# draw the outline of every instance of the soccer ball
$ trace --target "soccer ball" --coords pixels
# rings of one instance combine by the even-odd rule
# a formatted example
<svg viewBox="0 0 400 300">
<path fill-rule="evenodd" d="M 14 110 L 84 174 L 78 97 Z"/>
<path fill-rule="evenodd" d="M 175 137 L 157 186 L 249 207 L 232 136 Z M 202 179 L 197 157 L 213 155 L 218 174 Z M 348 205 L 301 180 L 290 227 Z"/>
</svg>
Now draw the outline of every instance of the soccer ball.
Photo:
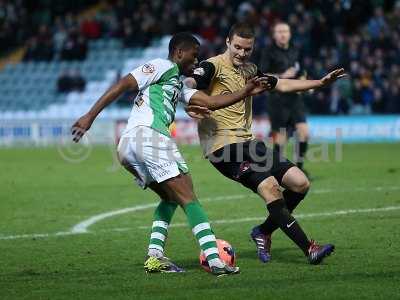
<svg viewBox="0 0 400 300">
<path fill-rule="evenodd" d="M 235 264 L 235 252 L 232 246 L 226 241 L 221 239 L 217 239 L 216 241 L 217 243 L 220 259 L 228 265 L 230 266 L 234 266 Z M 203 251 L 200 251 L 200 257 L 199 255 L 200 264 L 206 272 L 211 272 L 211 270 L 209 266 Z"/>
</svg>

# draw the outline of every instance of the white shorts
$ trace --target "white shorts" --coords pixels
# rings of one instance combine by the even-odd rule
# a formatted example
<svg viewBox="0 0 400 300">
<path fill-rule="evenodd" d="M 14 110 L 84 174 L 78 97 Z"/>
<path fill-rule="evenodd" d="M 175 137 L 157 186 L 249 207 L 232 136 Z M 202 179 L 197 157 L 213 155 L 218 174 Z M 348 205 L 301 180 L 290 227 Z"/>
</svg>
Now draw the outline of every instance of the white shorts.
<svg viewBox="0 0 400 300">
<path fill-rule="evenodd" d="M 149 127 L 142 126 L 138 126 L 124 133 L 119 142 L 118 147 L 118 155 L 122 165 L 135 175 L 137 183 L 144 189 L 152 182 L 160 183 L 166 180 L 177 176 L 181 173 L 189 173 L 187 165 L 179 151 L 176 144 L 172 138 L 168 137 Z"/>
</svg>

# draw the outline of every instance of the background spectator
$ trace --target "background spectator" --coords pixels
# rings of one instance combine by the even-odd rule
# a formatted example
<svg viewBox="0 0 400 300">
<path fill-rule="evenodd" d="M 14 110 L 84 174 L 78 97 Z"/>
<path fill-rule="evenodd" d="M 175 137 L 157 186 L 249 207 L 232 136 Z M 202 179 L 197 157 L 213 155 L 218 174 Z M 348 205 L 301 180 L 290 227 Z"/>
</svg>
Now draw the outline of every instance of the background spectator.
<svg viewBox="0 0 400 300">
<path fill-rule="evenodd" d="M 60 93 L 68 93 L 73 91 L 82 92 L 84 91 L 86 85 L 86 81 L 81 74 L 79 70 L 67 70 L 63 72 L 62 72 L 59 77 L 57 81 L 57 91 Z"/>
<path fill-rule="evenodd" d="M 313 79 L 340 65 L 344 67 L 349 73 L 348 81 L 341 81 L 331 89 L 325 89 L 312 96 L 306 96 L 311 112 L 320 114 L 355 113 L 390 113 L 399 112 L 398 83 L 400 64 L 400 0 L 334 0 L 330 1 L 316 0 L 277 0 L 273 1 L 253 0 L 244 1 L 234 0 L 155 0 L 151 1 L 139 0 L 110 0 L 103 2 L 103 8 L 83 17 L 76 17 L 83 9 L 100 2 L 96 0 L 68 1 L 25 0 L 0 0 L 0 48 L 3 53 L 14 47 L 26 44 L 27 49 L 24 59 L 37 61 L 62 60 L 83 60 L 87 57 L 88 40 L 100 38 L 118 38 L 122 40 L 125 47 L 147 47 L 151 41 L 164 35 L 184 30 L 193 32 L 203 38 L 201 55 L 203 59 L 221 52 L 225 46 L 225 40 L 230 26 L 239 19 L 254 24 L 257 35 L 253 62 L 259 63 L 261 50 L 271 44 L 270 28 L 278 20 L 288 21 L 292 29 L 294 43 L 304 50 L 301 61 L 302 66 Z M 261 105 L 255 108 L 255 114 L 263 114 L 265 108 Z"/>
</svg>

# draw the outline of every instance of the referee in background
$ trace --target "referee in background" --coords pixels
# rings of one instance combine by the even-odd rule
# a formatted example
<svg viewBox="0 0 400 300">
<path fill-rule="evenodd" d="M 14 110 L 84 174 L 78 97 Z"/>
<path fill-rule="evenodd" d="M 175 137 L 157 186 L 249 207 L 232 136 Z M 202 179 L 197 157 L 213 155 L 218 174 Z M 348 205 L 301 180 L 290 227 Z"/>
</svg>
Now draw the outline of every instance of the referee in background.
<svg viewBox="0 0 400 300">
<path fill-rule="evenodd" d="M 294 134 L 296 138 L 295 149 L 295 161 L 298 167 L 303 171 L 304 158 L 308 147 L 309 131 L 306 121 L 305 108 L 303 100 L 300 95 L 293 93 L 285 94 L 270 92 L 267 103 L 267 111 L 271 124 L 271 134 L 273 141 L 274 149 L 278 151 L 282 157 L 284 147 L 287 142 L 289 137 Z M 290 43 L 291 37 L 291 33 L 290 26 L 284 22 L 278 22 L 273 28 L 273 45 L 262 51 L 260 66 L 262 72 L 275 75 L 280 78 L 289 79 L 297 79 L 304 76 L 299 63 L 299 51 L 295 46 Z"/>
</svg>

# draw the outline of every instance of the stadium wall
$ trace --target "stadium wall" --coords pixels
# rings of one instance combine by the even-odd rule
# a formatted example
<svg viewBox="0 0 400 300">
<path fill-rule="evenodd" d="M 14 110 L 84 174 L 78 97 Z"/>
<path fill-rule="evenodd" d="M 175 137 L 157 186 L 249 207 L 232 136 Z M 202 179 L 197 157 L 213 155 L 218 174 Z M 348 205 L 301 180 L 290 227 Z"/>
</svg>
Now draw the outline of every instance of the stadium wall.
<svg viewBox="0 0 400 300">
<path fill-rule="evenodd" d="M 389 142 L 400 142 L 400 115 L 382 116 L 375 116 L 341 116 L 337 117 L 323 116 L 313 116 L 308 118 L 310 127 L 311 137 L 313 142 L 327 142 L 332 143 L 338 140 L 344 143 L 366 143 Z M 37 120 L 0 120 L 0 146 L 20 146 L 29 145 L 44 146 L 58 144 L 67 144 L 71 142 L 71 135 L 70 130 L 71 126 L 75 120 L 35 119 Z M 126 120 L 122 120 L 109 118 L 107 119 L 103 118 L 96 121 L 83 143 L 100 144 L 112 144 L 117 142 L 126 124 Z M 188 144 L 198 144 L 197 127 L 196 121 L 186 118 L 178 118 L 171 128 L 172 134 L 179 143 Z M 253 122 L 253 132 L 258 138 L 267 139 L 270 126 L 267 118 L 255 118 Z"/>
</svg>

